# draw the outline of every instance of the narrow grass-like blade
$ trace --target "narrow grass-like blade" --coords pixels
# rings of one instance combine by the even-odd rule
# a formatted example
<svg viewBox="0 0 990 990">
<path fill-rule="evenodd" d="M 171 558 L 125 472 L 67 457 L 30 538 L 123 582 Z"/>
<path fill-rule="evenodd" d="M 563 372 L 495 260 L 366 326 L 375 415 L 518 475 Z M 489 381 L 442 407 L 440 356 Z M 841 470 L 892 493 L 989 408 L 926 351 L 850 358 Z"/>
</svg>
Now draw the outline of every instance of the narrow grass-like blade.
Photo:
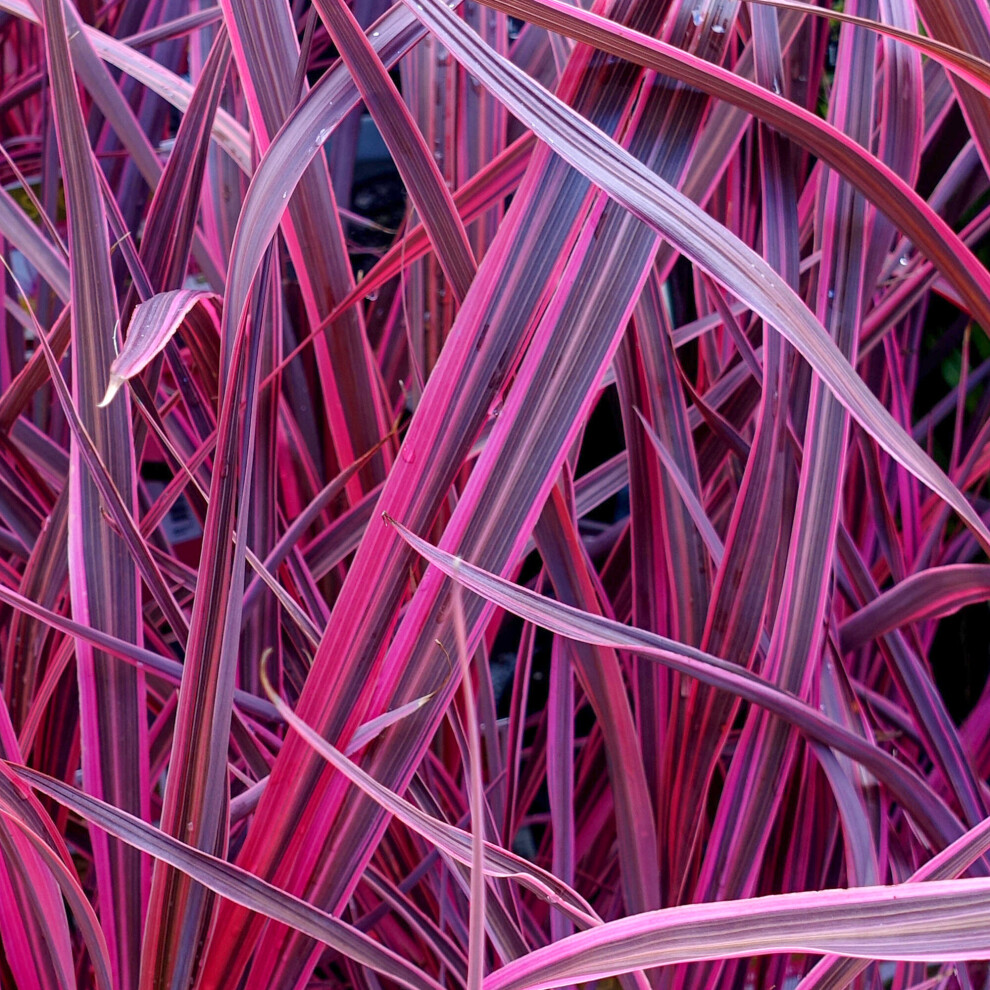
<svg viewBox="0 0 990 990">
<path fill-rule="evenodd" d="M 105 388 L 112 351 L 112 332 L 117 320 L 104 213 L 94 161 L 79 103 L 62 2 L 49 0 L 44 3 L 46 48 L 68 216 L 71 284 L 73 401 L 116 490 L 132 511 L 136 495 L 129 405 L 120 402 L 115 409 L 97 410 L 96 405 Z M 89 791 L 140 817 L 149 813 L 149 791 L 143 673 L 83 644 L 77 643 L 84 783 Z M 79 443 L 73 442 L 70 455 L 69 573 L 74 615 L 78 620 L 135 643 L 140 643 L 139 588 L 135 566 L 125 543 L 104 520 L 99 490 L 85 467 Z M 139 851 L 94 832 L 93 843 L 103 922 L 117 981 L 123 986 L 136 985 L 149 866 Z"/>
<path fill-rule="evenodd" d="M 635 969 L 694 960 L 725 958 L 771 952 L 830 952 L 871 959 L 914 960 L 929 962 L 987 958 L 990 951 L 990 878 L 778 895 L 748 900 L 684 906 L 610 922 L 594 930 L 579 933 L 516 960 L 490 975 L 485 984 L 486 990 L 537 990 L 602 979 Z"/>
<path fill-rule="evenodd" d="M 975 314 L 985 314 L 988 307 L 988 282 L 986 273 L 952 230 L 896 173 L 837 129 L 771 91 L 669 45 L 622 28 L 596 14 L 565 5 L 558 0 L 510 0 L 517 12 L 596 46 L 619 57 L 646 65 L 745 109 L 827 162 L 871 200 L 956 286 Z M 973 68 L 984 86 L 990 88 L 990 66 L 979 61 Z"/>
<path fill-rule="evenodd" d="M 762 316 L 800 351 L 824 382 L 867 432 L 886 450 L 955 509 L 984 548 L 990 552 L 990 531 L 952 482 L 914 443 L 859 379 L 816 320 L 782 279 L 756 254 L 656 176 L 614 142 L 484 46 L 437 0 L 403 0 L 447 45 L 455 56 L 469 68 L 548 144 L 633 213 L 650 224 Z M 980 292 L 972 300 L 990 313 L 990 297 Z M 978 281 L 990 285 L 982 269 Z M 953 273 L 961 269 L 954 263 L 947 266 Z"/>
<path fill-rule="evenodd" d="M 133 816 L 27 767 L 10 766 L 24 781 L 120 840 L 179 870 L 220 895 L 305 932 L 412 990 L 438 990 L 438 985 L 402 958 L 351 926 L 272 886 L 241 869 L 182 842 Z"/>
<path fill-rule="evenodd" d="M 393 519 L 388 519 L 409 545 L 443 572 L 482 597 L 523 618 L 568 638 L 633 651 L 654 659 L 707 684 L 727 690 L 781 717 L 813 740 L 836 749 L 863 764 L 904 801 L 912 805 L 912 813 L 935 841 L 946 843 L 956 840 L 963 830 L 956 819 L 912 771 L 879 748 L 824 716 L 818 709 L 728 661 L 662 637 L 555 602 L 476 567 L 424 541 Z"/>
<path fill-rule="evenodd" d="M 342 0 L 316 0 L 316 5 L 348 68 L 393 157 L 456 297 L 463 300 L 474 276 L 476 267 L 466 233 L 449 190 L 413 119 L 364 34 Z"/>
<path fill-rule="evenodd" d="M 870 640 L 909 623 L 923 622 L 954 613 L 964 606 L 990 599 L 990 566 L 979 564 L 954 564 L 916 572 L 882 593 L 846 619 L 840 626 L 841 645 L 844 650 L 855 650 Z"/>
</svg>

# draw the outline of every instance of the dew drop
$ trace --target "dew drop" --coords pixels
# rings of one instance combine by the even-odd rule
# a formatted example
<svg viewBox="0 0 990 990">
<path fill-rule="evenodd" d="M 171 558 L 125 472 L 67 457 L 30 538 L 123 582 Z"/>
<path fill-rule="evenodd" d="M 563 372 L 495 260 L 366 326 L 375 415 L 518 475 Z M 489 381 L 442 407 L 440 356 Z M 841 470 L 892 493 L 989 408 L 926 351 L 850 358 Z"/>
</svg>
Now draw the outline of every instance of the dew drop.
<svg viewBox="0 0 990 990">
<path fill-rule="evenodd" d="M 830 299 L 834 299 L 834 290 L 830 289 L 829 289 L 827 293 L 827 297 Z"/>
<path fill-rule="evenodd" d="M 379 37 L 380 33 L 379 31 L 376 31 L 372 32 L 372 37 Z"/>
<path fill-rule="evenodd" d="M 725 25 L 721 24 L 714 24 L 711 29 L 714 34 L 721 34 L 725 33 Z"/>
<path fill-rule="evenodd" d="M 322 128 L 317 137 L 316 142 L 317 146 L 321 146 L 326 140 L 329 135 L 329 128 Z"/>
<path fill-rule="evenodd" d="M 283 191 L 282 195 L 282 199 L 285 200 L 287 199 L 287 191 Z"/>
<path fill-rule="evenodd" d="M 696 8 L 692 10 L 692 19 L 695 26 L 701 26 L 703 19 L 703 13 L 701 8 Z"/>
<path fill-rule="evenodd" d="M 411 464 L 415 462 L 415 454 L 412 448 L 407 445 L 409 444 L 404 444 L 401 449 L 401 457 L 404 462 Z"/>
<path fill-rule="evenodd" d="M 902 255 L 898 262 L 900 266 L 905 267 L 908 265 L 908 259 L 906 255 Z"/>
<path fill-rule="evenodd" d="M 376 301 L 378 297 L 378 290 L 376 289 L 366 294 L 365 298 L 369 301 Z"/>
<path fill-rule="evenodd" d="M 781 85 L 779 79 L 775 76 L 773 80 L 772 88 L 775 95 L 781 95 L 782 90 Z"/>
</svg>

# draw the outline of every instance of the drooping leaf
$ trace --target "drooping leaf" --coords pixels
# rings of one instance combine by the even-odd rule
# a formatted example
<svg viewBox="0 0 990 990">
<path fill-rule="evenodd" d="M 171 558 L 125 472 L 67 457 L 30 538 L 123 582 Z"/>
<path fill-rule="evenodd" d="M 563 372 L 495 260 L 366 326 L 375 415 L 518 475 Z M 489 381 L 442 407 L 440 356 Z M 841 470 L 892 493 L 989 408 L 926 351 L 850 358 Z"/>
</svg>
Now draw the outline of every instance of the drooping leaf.
<svg viewBox="0 0 990 990">
<path fill-rule="evenodd" d="M 99 403 L 100 407 L 108 405 L 122 384 L 142 371 L 166 346 L 181 324 L 188 311 L 202 299 L 213 297 L 212 293 L 200 290 L 181 289 L 160 293 L 136 307 L 132 316 L 123 347 L 110 366 L 110 378 L 106 393 Z"/>
</svg>

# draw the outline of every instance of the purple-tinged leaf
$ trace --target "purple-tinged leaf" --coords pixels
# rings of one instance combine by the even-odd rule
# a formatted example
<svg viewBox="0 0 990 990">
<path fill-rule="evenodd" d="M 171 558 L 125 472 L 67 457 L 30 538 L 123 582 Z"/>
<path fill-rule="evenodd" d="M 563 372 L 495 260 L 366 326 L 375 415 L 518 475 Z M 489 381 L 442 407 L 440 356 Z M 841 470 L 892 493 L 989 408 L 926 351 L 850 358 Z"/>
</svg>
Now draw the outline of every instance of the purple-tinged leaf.
<svg viewBox="0 0 990 990">
<path fill-rule="evenodd" d="M 935 856 L 913 874 L 908 882 L 914 883 L 958 878 L 973 862 L 990 851 L 990 817 L 970 830 Z M 838 990 L 849 985 L 867 966 L 866 962 L 830 954 L 820 961 L 798 984 L 796 990 Z"/>
<path fill-rule="evenodd" d="M 577 232 L 576 219 L 603 217 L 604 197 L 588 198 L 586 183 L 543 152 L 515 201 L 530 208 L 510 210 L 497 238 L 510 244 L 513 231 L 527 231 L 527 251 L 487 252 L 490 275 L 475 280 L 445 348 L 436 386 L 428 383 L 383 496 L 429 525 L 463 462 L 526 337 L 541 318 L 559 282 L 594 297 L 585 307 L 560 295 L 547 319 L 545 333 L 568 359 L 555 370 L 560 384 L 531 380 L 549 345 L 544 343 L 531 359 L 525 393 L 543 421 L 559 423 L 553 433 L 532 429 L 530 416 L 504 410 L 498 424 L 512 422 L 526 446 L 500 438 L 502 454 L 513 459 L 511 484 L 495 465 L 486 465 L 485 476 L 500 479 L 498 485 L 473 482 L 472 501 L 483 497 L 492 507 L 479 515 L 489 520 L 488 538 L 501 558 L 525 520 L 499 525 L 492 513 L 530 516 L 540 494 L 513 502 L 502 494 L 518 484 L 548 488 L 583 414 L 567 412 L 549 420 L 557 398 L 572 408 L 591 405 L 610 347 L 623 326 L 654 239 L 620 210 L 610 209 L 597 247 L 592 227 Z M 445 686 L 416 722 L 416 746 L 379 745 L 373 754 L 396 789 L 409 778 L 455 686 L 434 642 L 436 617 L 443 614 L 443 584 L 432 577 L 417 606 L 404 620 L 408 630 L 384 660 L 386 674 L 374 677 L 408 579 L 409 555 L 377 519 L 371 521 L 300 700 L 300 710 L 327 738 L 347 740 L 365 704 L 392 705 Z M 334 802 L 344 798 L 341 781 L 309 760 L 291 735 L 281 752 L 243 849 L 243 860 L 299 889 L 315 882 L 329 901 L 343 903 L 378 835 L 371 821 L 383 827 L 383 816 L 366 800 L 345 819 L 329 816 L 313 826 L 320 833 L 337 821 L 349 831 L 345 843 L 354 868 L 345 875 L 324 854 L 327 838 L 302 834 L 289 807 L 318 788 L 335 788 Z M 274 930 L 259 950 L 251 978 L 257 985 L 294 984 L 310 959 L 309 949 L 296 938 L 290 951 Z M 232 922 L 218 924 L 217 955 L 225 956 L 225 942 L 238 943 L 247 919 Z M 595 347 L 580 347 L 573 322 L 560 323 L 567 302 Z M 657 132 L 645 127 L 641 138 L 652 155 Z M 476 603 L 470 603 L 472 639 L 479 633 Z M 633 98 L 636 76 L 627 74 L 621 86 Z M 318 686 L 326 681 L 342 688 L 330 694 Z M 274 823 L 278 824 L 282 844 L 271 842 Z M 213 977 L 227 982 L 237 977 L 228 970 Z M 458 506 L 462 520 L 470 517 L 463 498 Z M 576 274 L 584 267 L 595 276 L 586 281 Z M 559 364 L 556 356 L 546 355 L 548 370 Z M 602 306 L 611 314 L 607 319 L 593 317 Z M 586 258 L 591 249 L 608 267 Z M 536 454 L 549 465 L 533 470 Z M 580 253 L 568 257 L 580 233 Z M 311 784 L 300 788 L 301 766 Z M 419 659 L 405 660 L 413 644 Z M 558 249 L 544 250 L 550 238 Z"/>
<path fill-rule="evenodd" d="M 690 434 L 687 404 L 678 376 L 675 353 L 669 334 L 659 274 L 652 272 L 637 303 L 632 326 L 625 336 L 614 363 L 629 461 L 633 599 L 632 621 L 643 628 L 670 630 L 676 637 L 697 645 L 703 626 L 703 603 L 709 596 L 711 567 L 701 537 L 689 518 L 684 500 L 672 491 L 671 475 L 662 471 L 644 438 L 634 413 L 645 408 L 676 454 L 677 472 L 692 493 L 700 492 L 696 458 Z M 642 740 L 668 738 L 664 730 L 681 689 L 674 676 L 647 661 L 637 661 L 637 719 Z M 661 746 L 643 745 L 642 754 L 658 820 L 663 821 L 663 795 L 670 791 L 664 777 L 664 754 Z M 665 867 L 662 874 L 665 886 L 670 882 L 669 852 L 675 840 L 665 838 L 662 830 L 659 844 Z M 687 576 L 688 586 L 682 587 L 682 574 Z"/>
<path fill-rule="evenodd" d="M 472 141 L 472 127 L 460 128 L 458 118 L 472 87 L 460 85 L 461 70 L 434 38 L 427 35 L 398 65 L 404 99 L 445 184 L 452 189 L 458 182 L 458 160 Z M 448 279 L 434 251 L 429 256 L 404 268 L 397 291 L 401 295 L 402 313 L 405 330 L 410 399 L 414 405 L 418 404 L 424 382 L 435 366 L 444 341 L 450 334 L 458 306 L 463 299 L 448 290 Z M 477 121 L 477 128 L 487 130 L 488 121 Z M 472 8 L 465 6 L 465 15 Z"/>
<path fill-rule="evenodd" d="M 237 867 L 180 841 L 131 815 L 27 767 L 11 765 L 11 769 L 27 783 L 115 837 L 173 867 L 216 893 L 269 917 L 295 927 L 411 990 L 438 990 L 438 985 L 402 958 L 361 932 Z"/>
<path fill-rule="evenodd" d="M 881 653 L 914 721 L 920 738 L 925 741 L 927 754 L 956 796 L 965 824 L 973 826 L 988 815 L 987 800 L 976 770 L 972 764 L 943 700 L 935 688 L 928 667 L 898 631 L 892 631 L 884 637 Z M 839 548 L 857 596 L 861 599 L 875 599 L 878 593 L 868 569 L 856 556 L 845 534 L 840 532 Z"/>
<path fill-rule="evenodd" d="M 168 101 L 180 111 L 186 111 L 193 96 L 194 87 L 188 82 L 130 46 L 87 24 L 80 24 L 80 28 L 86 35 L 93 49 L 102 59 L 136 79 Z M 219 111 L 213 130 L 213 137 L 238 164 L 242 171 L 249 175 L 252 170 L 251 163 L 250 136 L 236 120 L 224 111 Z M 0 9 L 13 15 L 40 24 L 40 17 L 26 0 L 0 0 Z"/>
<path fill-rule="evenodd" d="M 68 860 L 68 854 L 52 824 L 34 796 L 0 767 L 0 809 L 22 806 L 27 816 L 14 819 L 5 813 L 0 824 L 0 933 L 6 962 L 19 986 L 30 986 L 45 990 L 75 986 L 69 930 L 60 893 L 43 859 L 33 847 L 39 828 L 46 838 L 42 843 L 51 856 L 50 843 Z M 0 757 L 20 761 L 20 751 L 4 700 L 0 697 Z"/>
<path fill-rule="evenodd" d="M 437 820 L 377 782 L 313 730 L 274 693 L 269 693 L 269 698 L 282 718 L 325 760 L 335 767 L 387 811 L 464 866 L 472 863 L 472 836 L 466 831 Z M 583 898 L 555 876 L 518 856 L 485 840 L 483 844 L 485 873 L 490 876 L 516 880 L 549 901 L 582 927 L 598 925 L 602 921 Z"/>
<path fill-rule="evenodd" d="M 96 405 L 105 388 L 111 352 L 111 337 L 117 318 L 104 213 L 96 170 L 79 103 L 63 6 L 60 0 L 48 0 L 44 3 L 46 48 L 69 228 L 73 399 L 81 420 L 107 470 L 109 481 L 132 512 L 136 495 L 129 405 L 120 402 L 114 409 L 97 410 Z M 144 674 L 78 642 L 77 667 L 80 694 L 83 778 L 87 790 L 140 817 L 149 814 L 149 787 L 146 739 Z M 75 438 L 70 450 L 69 501 L 69 572 L 73 614 L 80 622 L 140 644 L 139 589 L 136 569 L 127 545 L 103 518 L 100 491 L 85 466 L 80 442 Z M 115 978 L 123 986 L 136 985 L 147 888 L 147 861 L 135 850 L 94 832 L 93 844 L 103 926 L 107 937 Z"/>
<path fill-rule="evenodd" d="M 466 990 L 481 990 L 485 968 L 485 924 L 486 884 L 484 874 L 484 786 L 482 778 L 483 769 L 480 731 L 466 638 L 464 614 L 459 587 L 453 595 L 453 610 L 454 640 L 458 654 L 467 730 L 469 808 L 471 817 L 470 897 L 468 943 L 468 967 Z"/>
<path fill-rule="evenodd" d="M 238 650 L 238 684 L 254 693 L 260 693 L 259 667 L 266 650 L 271 649 L 281 658 L 283 647 L 280 624 L 282 610 L 293 621 L 314 650 L 318 644 L 328 612 L 319 610 L 323 603 L 315 594 L 311 596 L 310 615 L 257 558 L 270 553 L 277 540 L 280 472 L 278 450 L 282 377 L 275 370 L 282 352 L 286 329 L 280 306 L 281 296 L 275 296 L 266 316 L 270 324 L 264 334 L 258 358 L 258 388 L 256 424 L 252 441 L 253 468 L 248 483 L 251 492 L 245 494 L 252 511 L 240 517 L 238 536 L 245 544 L 247 558 L 252 567 L 273 593 L 265 596 L 259 607 L 246 616 L 243 611 L 246 595 L 241 597 L 241 635 Z"/>
<path fill-rule="evenodd" d="M 678 464 L 648 423 L 640 410 L 635 409 L 640 425 L 665 470 L 670 474 L 679 499 L 684 505 L 694 527 L 701 536 L 706 552 L 717 566 L 721 565 L 724 553 L 723 543 L 709 520 L 694 488 L 681 471 Z"/>
<path fill-rule="evenodd" d="M 534 137 L 529 132 L 515 141 L 456 190 L 453 196 L 458 212 L 466 224 L 480 216 L 494 204 L 500 203 L 515 190 L 529 161 L 534 145 Z M 421 223 L 416 223 L 407 230 L 401 240 L 385 253 L 348 296 L 341 300 L 326 322 L 332 322 L 335 317 L 367 295 L 376 291 L 408 265 L 424 256 L 429 251 L 429 239 Z"/>
<path fill-rule="evenodd" d="M 277 229 L 283 212 L 282 195 L 295 187 L 334 129 L 359 100 L 359 94 L 345 67 L 339 65 L 325 75 L 315 87 L 298 103 L 275 136 L 253 182 L 243 209 L 238 235 L 232 249 L 226 301 L 232 325 L 237 325 L 249 290 L 262 259 L 267 244 Z M 404 8 L 394 7 L 376 25 L 373 46 L 385 65 L 389 66 L 424 33 Z M 366 449 L 379 438 L 375 437 Z"/>
<path fill-rule="evenodd" d="M 180 326 L 189 310 L 204 298 L 217 298 L 215 294 L 201 290 L 181 289 L 159 293 L 136 307 L 130 322 L 124 345 L 110 367 L 110 378 L 106 393 L 99 403 L 100 408 L 108 405 L 122 384 L 142 371 L 166 346 Z"/>
<path fill-rule="evenodd" d="M 485 990 L 538 990 L 601 979 L 637 969 L 694 960 L 729 958 L 769 952 L 815 953 L 828 952 L 869 959 L 913 960 L 931 962 L 988 958 L 990 950 L 990 879 L 982 878 L 777 895 L 746 900 L 690 905 L 624 918 L 569 937 L 512 962 L 488 976 Z"/>
<path fill-rule="evenodd" d="M 950 228 L 897 174 L 835 128 L 770 91 L 674 47 L 618 25 L 594 13 L 568 6 L 559 0 L 488 0 L 489 6 L 511 5 L 516 14 L 566 33 L 624 59 L 656 69 L 754 114 L 832 166 L 876 205 L 938 268 L 957 289 L 975 313 L 987 319 L 988 281 L 986 273 Z M 966 71 L 964 53 L 959 53 L 957 68 L 968 72 L 985 87 L 990 89 L 990 65 L 977 61 Z M 951 61 L 935 47 L 926 53 Z M 539 106 L 539 97 L 528 96 L 531 106 Z M 914 40 L 921 47 L 926 40 L 919 37 Z M 533 128 L 542 138 L 549 134 Z"/>
<path fill-rule="evenodd" d="M 964 606 L 990 599 L 990 566 L 978 564 L 958 564 L 931 568 L 912 574 L 880 594 L 846 619 L 840 626 L 840 643 L 843 651 L 856 650 L 870 640 L 910 623 L 923 622 L 954 613 Z"/>
<path fill-rule="evenodd" d="M 796 0 L 749 0 L 753 3 L 784 9 L 859 26 L 899 41 L 936 61 L 968 83 L 985 94 L 990 83 L 990 63 L 972 52 L 968 44 L 957 45 L 945 42 L 937 37 L 928 37 L 901 25 L 852 14 L 848 11 L 829 10 Z"/>
<path fill-rule="evenodd" d="M 271 333 L 281 299 L 274 274 L 266 270 L 247 303 L 244 324 L 235 326 L 228 378 L 223 384 L 216 453 L 195 596 L 178 703 L 169 778 L 166 783 L 161 819 L 163 831 L 209 853 L 221 852 L 226 840 L 220 826 L 227 801 L 226 741 L 229 736 L 242 608 L 247 526 L 259 390 L 259 356 L 264 338 Z M 148 932 L 142 951 L 142 986 L 156 988 L 187 984 L 195 974 L 216 900 L 182 873 L 159 861 L 155 864 L 148 911 Z"/>
<path fill-rule="evenodd" d="M 552 871 L 570 887 L 574 887 L 576 852 L 574 801 L 574 683 L 571 659 L 561 641 L 555 641 L 551 661 L 548 704 L 547 775 L 553 847 Z M 575 929 L 568 919 L 555 915 L 551 918 L 551 937 L 555 941 L 572 933 Z"/>
<path fill-rule="evenodd" d="M 463 299 L 475 274 L 476 267 L 465 229 L 458 215 L 456 206 L 433 157 L 384 67 L 343 0 L 316 0 L 316 6 L 356 84 L 390 151 L 457 299 Z"/>
<path fill-rule="evenodd" d="M 190 253 L 196 243 L 196 225 L 205 166 L 213 123 L 217 118 L 218 104 L 230 59 L 230 47 L 226 32 L 221 30 L 211 49 L 181 123 L 174 143 L 149 207 L 141 240 L 141 257 L 148 270 L 148 277 L 152 290 L 161 292 L 180 288 L 186 276 Z M 219 286 L 221 277 L 209 270 L 218 268 L 211 257 L 209 267 L 204 263 L 205 245 L 200 245 L 199 262 L 210 282 Z"/>
<path fill-rule="evenodd" d="M 446 574 L 487 600 L 528 621 L 575 640 L 632 651 L 651 658 L 707 684 L 726 690 L 760 706 L 795 727 L 810 739 L 841 751 L 864 765 L 911 808 L 911 813 L 934 841 L 948 844 L 963 832 L 953 815 L 931 794 L 915 774 L 878 747 L 838 725 L 814 707 L 732 663 L 675 641 L 558 603 L 520 587 L 429 544 L 390 517 L 388 521 L 411 547 Z"/>
<path fill-rule="evenodd" d="M 839 503 L 849 428 L 846 409 L 815 379 L 808 397 L 807 412 L 794 417 L 804 428 L 801 469 L 781 592 L 768 651 L 760 671 L 766 679 L 814 705 L 817 698 L 834 548 L 839 522 Z M 747 897 L 755 893 L 773 821 L 798 754 L 797 736 L 785 724 L 753 711 L 742 730 L 729 767 L 694 897 L 699 900 Z M 823 174 L 819 191 L 824 205 L 815 219 L 814 246 L 821 251 L 813 308 L 843 356 L 855 362 L 859 330 L 867 297 L 866 249 L 873 226 L 873 211 L 864 208 L 860 194 L 831 171 Z M 841 67 L 829 104 L 832 122 L 860 144 L 869 141 L 872 127 L 877 39 L 873 34 L 843 30 L 839 38 L 838 56 Z M 716 982 L 733 976 L 706 973 L 704 978 Z"/>
<path fill-rule="evenodd" d="M 315 159 L 333 126 L 324 123 L 301 159 L 293 162 L 292 174 L 288 175 L 278 147 L 273 160 L 282 173 L 271 207 L 281 223 L 310 324 L 316 327 L 353 287 L 354 280 L 346 254 L 343 233 L 324 158 Z M 260 143 L 260 151 L 271 158 L 270 145 L 299 100 L 294 78 L 299 49 L 287 4 L 239 0 L 223 0 L 222 5 L 255 137 Z M 347 311 L 335 324 L 332 333 L 315 338 L 315 356 L 323 391 L 323 410 L 340 463 L 349 463 L 368 450 L 387 432 L 388 417 L 363 322 L 358 311 Z M 271 235 L 261 236 L 244 212 L 235 237 L 255 258 L 248 278 L 242 283 L 238 277 L 240 243 L 232 248 L 222 333 L 222 368 L 229 369 L 233 343 L 261 254 L 267 247 Z M 366 487 L 382 479 L 388 458 L 384 450 L 363 471 Z M 361 487 L 356 480 L 349 486 L 353 502 L 359 498 Z M 348 76 L 346 88 L 353 90 L 353 82 Z M 340 66 L 339 76 L 349 74 Z"/>
<path fill-rule="evenodd" d="M 7 625 L 8 639 L 3 655 L 4 671 L 3 680 L 5 709 L 18 732 L 22 731 L 44 664 L 44 642 L 49 633 L 43 622 L 17 610 Z M 68 562 L 66 553 L 68 492 L 64 485 L 62 493 L 50 510 L 46 525 L 35 542 L 18 584 L 21 594 L 47 608 L 55 607 L 62 597 L 68 576 Z M 21 752 L 30 756 L 30 746 L 24 745 Z"/>
<path fill-rule="evenodd" d="M 181 682 L 183 665 L 177 661 L 68 618 L 42 606 L 18 593 L 0 584 L 0 600 L 50 626 L 76 638 L 81 642 L 135 666 L 155 673 L 176 684 Z M 236 688 L 234 694 L 235 702 L 247 713 L 270 721 L 277 720 L 277 713 L 270 703 L 261 698 Z"/>
<path fill-rule="evenodd" d="M 417 711 L 430 701 L 430 696 L 424 696 L 383 714 L 363 724 L 356 730 L 348 748 L 344 755 L 352 756 L 378 737 L 383 731 Z"/>
<path fill-rule="evenodd" d="M 45 907 L 49 913 L 44 916 L 49 927 L 61 923 L 65 928 L 65 911 L 61 901 L 62 897 L 73 911 L 75 923 L 81 932 L 89 953 L 97 985 L 104 990 L 110 990 L 114 985 L 111 961 L 106 941 L 95 912 L 84 894 L 74 870 L 21 818 L 19 807 L 11 805 L 5 794 L 0 800 L 0 816 L 8 832 L 2 843 L 6 847 L 8 838 L 19 835 L 22 841 L 14 844 L 15 855 L 22 856 L 21 867 L 37 889 L 46 891 L 53 876 L 60 889 L 56 904 L 47 903 Z M 50 962 L 63 964 L 58 986 L 71 987 L 75 985 L 75 973 L 64 969 L 68 947 L 48 944 L 38 949 L 51 953 Z M 42 988 L 43 984 L 31 982 L 22 985 Z M 5 774 L 11 773 L 8 767 L 4 767 Z M 10 957 L 6 942 L 4 948 Z M 39 865 L 43 872 L 38 876 Z"/>
<path fill-rule="evenodd" d="M 109 508 L 108 517 L 116 525 L 129 553 L 177 634 L 184 640 L 189 629 L 184 615 L 154 561 L 123 498 L 110 474 L 110 467 L 106 464 L 91 435 L 85 424 L 85 411 L 78 411 L 42 329 L 35 324 L 40 348 L 49 364 L 50 374 L 64 412 L 71 428 L 81 462 L 86 464 L 89 481 Z M 92 403 L 91 397 L 87 397 L 87 405 L 101 408 L 99 403 Z"/>
<path fill-rule="evenodd" d="M 850 886 L 875 885 L 883 880 L 877 850 L 883 843 L 878 834 L 886 823 L 879 807 L 880 802 L 868 774 L 844 755 L 833 753 L 825 755 L 823 747 L 815 747 L 814 754 L 825 775 L 840 816 L 846 866 Z M 820 687 L 820 707 L 835 721 L 875 743 L 875 736 L 841 666 L 827 655 L 821 664 Z M 813 879 L 809 879 L 803 886 L 822 886 L 824 873 L 819 869 Z M 814 853 L 809 851 L 807 858 L 814 861 Z"/>
<path fill-rule="evenodd" d="M 285 530 L 277 542 L 269 551 L 263 562 L 264 569 L 274 573 L 292 552 L 304 533 L 312 526 L 319 516 L 343 491 L 347 483 L 361 468 L 380 446 L 385 444 L 391 435 L 370 451 L 364 454 L 345 469 L 323 488 Z M 250 615 L 251 609 L 261 592 L 262 580 L 260 576 L 252 580 L 244 594 L 244 615 Z M 372 489 L 371 497 L 361 504 L 368 514 L 373 506 L 377 491 Z M 315 566 L 311 554 L 307 554 L 307 566 L 312 569 L 315 577 L 323 576 Z M 341 551 L 340 556 L 334 563 L 339 562 L 352 547 Z"/>
<path fill-rule="evenodd" d="M 0 187 L 0 234 L 22 253 L 63 301 L 70 297 L 69 270 L 65 260 L 28 218 L 6 190 Z"/>
<path fill-rule="evenodd" d="M 933 39 L 948 43 L 968 53 L 973 60 L 980 59 L 985 72 L 987 62 L 990 58 L 990 19 L 982 5 L 971 0 L 959 0 L 953 3 L 941 3 L 930 0 L 919 0 L 915 7 L 928 35 Z M 985 170 L 990 170 L 990 114 L 987 109 L 985 85 L 978 92 L 969 81 L 963 82 L 950 76 L 949 80 L 953 87 L 959 107 L 966 119 L 969 131 L 979 152 Z"/>
<path fill-rule="evenodd" d="M 758 256 L 605 135 L 477 41 L 439 0 L 403 0 L 452 52 L 548 144 L 634 214 L 666 237 L 777 329 L 801 352 L 823 381 L 861 425 L 889 453 L 954 508 L 986 550 L 990 551 L 990 531 L 946 475 L 910 441 L 904 432 L 850 368 L 822 328 L 787 285 Z M 979 266 L 967 268 L 966 280 L 972 275 L 982 288 L 971 297 L 978 311 L 990 310 L 990 280 Z M 962 245 L 955 261 L 965 260 L 968 254 Z M 961 267 L 953 262 L 947 269 L 962 276 Z M 934 256 L 944 254 L 939 245 Z"/>
<path fill-rule="evenodd" d="M 217 5 L 211 5 L 128 36 L 121 40 L 133 48 L 148 47 L 160 41 L 170 40 L 218 22 L 222 19 L 222 13 Z"/>
<path fill-rule="evenodd" d="M 569 650 L 581 682 L 598 717 L 605 743 L 605 755 L 613 792 L 623 889 L 628 904 L 658 907 L 660 894 L 655 822 L 632 710 L 628 701 L 621 665 L 615 650 L 575 642 Z M 564 491 L 559 484 L 551 491 L 534 531 L 534 536 L 558 599 L 593 613 L 600 613 L 599 600 Z"/>
</svg>

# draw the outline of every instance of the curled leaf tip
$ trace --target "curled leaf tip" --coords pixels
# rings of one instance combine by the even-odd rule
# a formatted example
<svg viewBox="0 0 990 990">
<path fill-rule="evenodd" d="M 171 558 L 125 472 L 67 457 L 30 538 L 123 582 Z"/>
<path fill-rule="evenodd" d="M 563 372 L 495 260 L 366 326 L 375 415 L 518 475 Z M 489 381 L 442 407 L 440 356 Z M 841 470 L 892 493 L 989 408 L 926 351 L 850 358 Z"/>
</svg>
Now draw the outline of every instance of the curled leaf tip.
<svg viewBox="0 0 990 990">
<path fill-rule="evenodd" d="M 119 390 L 124 379 L 116 375 L 111 374 L 106 393 L 103 398 L 98 404 L 98 408 L 102 408 L 107 407 Z"/>
</svg>

